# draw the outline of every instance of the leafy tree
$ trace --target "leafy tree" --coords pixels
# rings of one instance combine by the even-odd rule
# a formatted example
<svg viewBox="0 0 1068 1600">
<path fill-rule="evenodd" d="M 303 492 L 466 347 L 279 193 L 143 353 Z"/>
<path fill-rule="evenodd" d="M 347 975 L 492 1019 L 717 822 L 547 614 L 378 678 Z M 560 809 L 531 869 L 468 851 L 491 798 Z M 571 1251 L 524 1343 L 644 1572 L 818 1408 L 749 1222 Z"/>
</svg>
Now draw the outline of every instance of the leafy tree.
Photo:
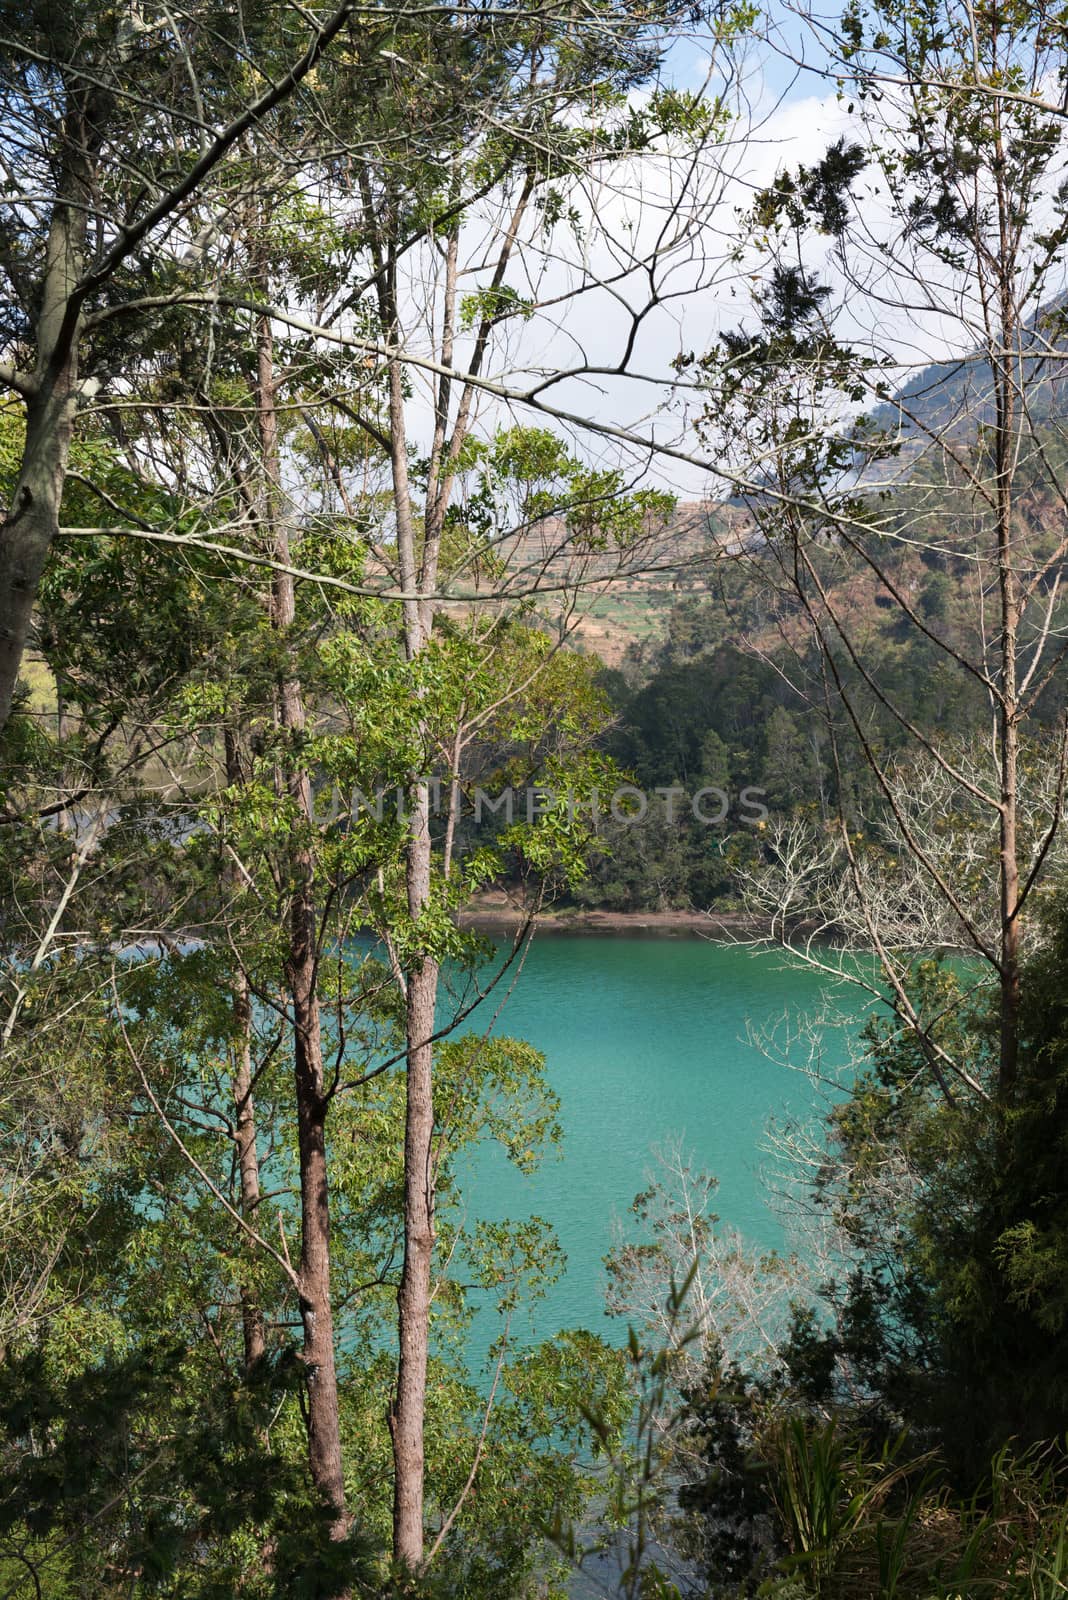
<svg viewBox="0 0 1068 1600">
<path fill-rule="evenodd" d="M 250 39 L 232 8 L 205 5 L 165 10 L 154 19 L 134 7 L 95 4 L 76 13 L 32 2 L 7 8 L 0 45 L 0 82 L 11 176 L 2 215 L 2 259 L 10 295 L 2 381 L 25 405 L 25 437 L 17 476 L 0 537 L 0 594 L 4 608 L 0 659 L 0 725 L 6 723 L 44 562 L 57 537 L 75 419 L 111 376 L 124 373 L 123 353 L 93 330 L 109 298 L 143 299 L 146 279 L 154 291 L 173 289 L 175 275 L 199 266 L 214 232 L 187 231 L 184 252 L 174 248 L 209 186 L 221 201 L 216 182 L 228 157 L 249 130 L 262 124 L 305 83 L 353 15 L 347 3 L 313 24 L 280 9 L 259 14 Z"/>
<path fill-rule="evenodd" d="M 1011 1107 L 982 1100 L 954 1110 L 932 1089 L 916 1046 L 883 1023 L 870 1026 L 871 1066 L 832 1118 L 833 1155 L 820 1182 L 821 1203 L 833 1207 L 856 1260 L 843 1285 L 833 1328 L 824 1333 L 799 1322 L 789 1359 L 794 1373 L 825 1397 L 843 1372 L 851 1372 L 886 1417 L 905 1419 L 919 1435 L 931 1434 L 968 1484 L 1009 1437 L 1027 1446 L 1060 1437 L 1068 1425 L 1068 1398 L 1060 1375 L 1064 1364 L 1065 1203 L 1063 1178 L 1065 1039 L 1061 993 L 1067 950 L 1062 896 L 1040 949 L 1024 969 L 1020 1085 Z M 962 1004 L 962 979 L 934 964 L 921 973 L 922 1004 L 937 1028 L 955 1033 L 950 1047 L 966 1053 L 981 1083 L 997 1081 L 997 1017 L 986 1004 Z"/>
</svg>

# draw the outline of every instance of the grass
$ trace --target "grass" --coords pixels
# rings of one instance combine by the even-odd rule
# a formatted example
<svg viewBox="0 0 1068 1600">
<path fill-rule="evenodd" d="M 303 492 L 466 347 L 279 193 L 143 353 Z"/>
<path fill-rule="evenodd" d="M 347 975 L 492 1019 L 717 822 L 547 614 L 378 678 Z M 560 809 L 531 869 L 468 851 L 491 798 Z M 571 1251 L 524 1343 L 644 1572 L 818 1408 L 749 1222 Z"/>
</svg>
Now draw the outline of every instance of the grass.
<svg viewBox="0 0 1068 1600">
<path fill-rule="evenodd" d="M 909 1457 L 904 1434 L 874 1459 L 834 1423 L 789 1416 L 774 1423 L 762 1440 L 780 1529 L 787 1551 L 776 1576 L 759 1591 L 778 1600 L 803 1596 L 818 1600 L 1068 1600 L 1068 1503 L 1065 1498 L 1063 1455 L 1052 1446 L 1016 1453 L 1008 1445 L 994 1458 L 985 1482 L 969 1500 L 954 1498 L 931 1454 Z"/>
</svg>

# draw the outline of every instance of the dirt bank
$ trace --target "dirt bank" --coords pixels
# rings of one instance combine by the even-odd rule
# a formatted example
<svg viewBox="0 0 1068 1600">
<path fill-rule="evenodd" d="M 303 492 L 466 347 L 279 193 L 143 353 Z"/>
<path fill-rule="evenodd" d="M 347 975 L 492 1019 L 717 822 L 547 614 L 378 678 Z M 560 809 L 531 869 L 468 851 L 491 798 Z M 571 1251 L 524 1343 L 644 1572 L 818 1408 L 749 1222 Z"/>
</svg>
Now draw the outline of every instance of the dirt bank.
<svg viewBox="0 0 1068 1600">
<path fill-rule="evenodd" d="M 720 913 L 689 910 L 625 911 L 552 907 L 536 916 L 538 933 L 654 934 L 668 936 L 701 936 L 718 939 L 750 940 L 767 933 L 760 920 L 743 913 Z M 515 931 L 525 920 L 526 909 L 502 890 L 492 890 L 479 897 L 459 915 L 459 925 L 490 933 Z"/>
</svg>

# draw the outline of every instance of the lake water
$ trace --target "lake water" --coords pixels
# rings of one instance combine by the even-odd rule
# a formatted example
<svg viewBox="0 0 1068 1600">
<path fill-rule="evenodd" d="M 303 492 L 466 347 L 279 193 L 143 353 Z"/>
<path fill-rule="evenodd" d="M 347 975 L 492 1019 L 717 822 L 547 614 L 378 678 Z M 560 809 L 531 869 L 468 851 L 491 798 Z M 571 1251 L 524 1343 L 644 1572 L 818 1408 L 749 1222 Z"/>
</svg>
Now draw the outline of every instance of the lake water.
<svg viewBox="0 0 1068 1600">
<path fill-rule="evenodd" d="M 624 1331 L 605 1317 L 603 1258 L 636 1193 L 647 1185 L 654 1145 L 679 1138 L 697 1166 L 719 1178 L 716 1210 L 722 1219 L 765 1250 L 782 1243 L 782 1228 L 761 1178 L 762 1138 L 769 1114 L 815 1114 L 816 1095 L 808 1077 L 768 1058 L 748 1035 L 818 1012 L 829 987 L 816 973 L 786 968 L 782 954 L 685 938 L 555 935 L 537 937 L 495 1031 L 531 1041 L 545 1054 L 548 1080 L 561 1099 L 562 1151 L 549 1154 L 535 1175 L 525 1176 L 510 1165 L 499 1148 L 480 1149 L 461 1174 L 469 1217 L 542 1216 L 554 1225 L 568 1258 L 567 1271 L 512 1332 L 519 1341 L 546 1337 L 563 1327 L 586 1327 L 617 1339 Z M 830 1028 L 822 1038 L 823 1065 L 833 1072 L 848 1056 L 848 1035 Z M 808 1047 L 792 1054 L 800 1066 Z M 859 1029 L 862 997 L 856 994 Z"/>
</svg>

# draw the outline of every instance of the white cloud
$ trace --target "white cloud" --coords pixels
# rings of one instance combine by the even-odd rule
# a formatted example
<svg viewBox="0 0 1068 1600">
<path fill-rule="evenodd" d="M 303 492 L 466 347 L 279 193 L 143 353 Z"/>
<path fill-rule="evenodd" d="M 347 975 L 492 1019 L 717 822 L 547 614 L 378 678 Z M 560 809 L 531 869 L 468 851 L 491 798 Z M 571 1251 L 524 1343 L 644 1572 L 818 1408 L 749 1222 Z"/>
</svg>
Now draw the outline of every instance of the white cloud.
<svg viewBox="0 0 1068 1600">
<path fill-rule="evenodd" d="M 863 144 L 875 135 L 836 90 L 774 97 L 774 85 L 753 77 L 722 142 L 710 143 L 697 159 L 664 150 L 609 164 L 567 196 L 577 227 L 561 222 L 547 234 L 529 228 L 505 281 L 538 309 L 527 321 L 513 320 L 486 373 L 516 392 L 541 383 L 541 396 L 559 409 L 590 420 L 592 429 L 576 432 L 589 455 L 615 461 L 623 448 L 617 439 L 597 437 L 598 424 L 657 439 L 699 459 L 704 453 L 692 422 L 701 398 L 672 387 L 676 355 L 709 349 L 725 329 L 751 319 L 753 292 L 768 256 L 759 242 L 746 237 L 744 217 L 756 192 L 783 170 L 815 165 L 837 138 Z M 804 262 L 833 287 L 839 335 L 894 363 L 893 379 L 901 380 L 918 367 L 975 349 L 982 332 L 978 306 L 965 281 L 906 239 L 875 164 L 854 185 L 857 234 L 844 254 L 829 239 L 809 239 Z M 408 286 L 409 346 L 414 356 L 434 356 L 434 302 L 441 283 L 441 258 L 429 250 L 412 262 Z M 503 221 L 497 195 L 468 219 L 463 247 L 471 286 L 488 282 Z M 635 449 L 625 454 L 633 469 L 692 498 L 716 491 L 706 468 L 665 457 L 650 463 Z M 427 384 L 416 375 L 412 422 L 423 432 L 429 423 Z M 890 97 L 878 109 L 880 137 L 892 139 L 903 118 Z M 504 422 L 509 410 L 491 397 L 480 401 L 484 427 Z M 699 82 L 700 62 L 685 60 L 683 78 Z M 470 341 L 459 341 L 456 365 L 470 358 Z M 888 255 L 900 263 L 896 275 L 887 265 Z M 514 420 L 531 420 L 519 407 Z"/>
</svg>

